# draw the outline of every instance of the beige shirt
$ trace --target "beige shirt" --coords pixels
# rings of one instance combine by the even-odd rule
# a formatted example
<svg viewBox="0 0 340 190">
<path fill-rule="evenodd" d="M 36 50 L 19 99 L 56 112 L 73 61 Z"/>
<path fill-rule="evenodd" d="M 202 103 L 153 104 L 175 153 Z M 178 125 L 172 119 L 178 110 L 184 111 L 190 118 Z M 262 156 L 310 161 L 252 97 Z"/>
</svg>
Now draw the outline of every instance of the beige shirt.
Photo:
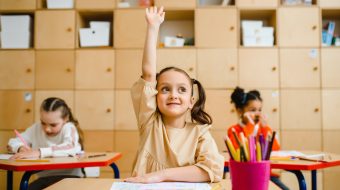
<svg viewBox="0 0 340 190">
<path fill-rule="evenodd" d="M 139 129 L 140 142 L 139 144 L 138 153 L 134 163 L 132 176 L 137 176 L 144 175 L 144 174 L 169 168 L 195 165 L 206 171 L 209 175 L 211 182 L 217 182 L 221 180 L 223 172 L 224 162 L 224 157 L 220 155 L 216 144 L 209 131 L 211 125 L 199 125 L 191 122 L 187 122 L 184 128 L 166 128 L 157 109 L 156 100 L 156 94 L 158 93 L 156 89 L 156 82 L 148 82 L 140 78 L 134 85 L 131 90 L 131 95 Z"/>
</svg>

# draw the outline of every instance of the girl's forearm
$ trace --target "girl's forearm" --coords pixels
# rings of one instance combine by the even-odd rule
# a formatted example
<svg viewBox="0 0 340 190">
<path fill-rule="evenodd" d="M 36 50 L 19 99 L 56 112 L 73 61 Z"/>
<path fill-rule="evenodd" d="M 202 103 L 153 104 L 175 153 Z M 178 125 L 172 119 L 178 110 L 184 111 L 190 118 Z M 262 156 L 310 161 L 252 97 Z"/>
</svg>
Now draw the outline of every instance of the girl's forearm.
<svg viewBox="0 0 340 190">
<path fill-rule="evenodd" d="M 209 175 L 207 172 L 200 168 L 194 165 L 191 166 L 180 167 L 174 168 L 170 168 L 159 172 L 162 172 L 161 176 L 162 174 L 163 181 L 177 181 L 196 182 L 201 182 L 210 181 Z"/>
<path fill-rule="evenodd" d="M 159 26 L 155 26 L 149 25 L 148 26 L 145 43 L 144 46 L 143 60 L 142 64 L 143 78 L 144 79 L 148 81 L 154 81 L 156 78 L 156 61 L 157 41 L 159 29 Z"/>
</svg>

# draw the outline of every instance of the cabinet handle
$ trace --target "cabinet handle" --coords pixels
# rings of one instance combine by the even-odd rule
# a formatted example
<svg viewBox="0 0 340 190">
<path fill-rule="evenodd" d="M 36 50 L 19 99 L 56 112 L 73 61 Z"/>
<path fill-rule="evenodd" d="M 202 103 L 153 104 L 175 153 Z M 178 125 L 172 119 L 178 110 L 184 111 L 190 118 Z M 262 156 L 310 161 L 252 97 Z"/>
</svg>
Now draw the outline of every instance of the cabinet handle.
<svg viewBox="0 0 340 190">
<path fill-rule="evenodd" d="M 314 69 L 312 70 L 317 71 L 318 69 L 318 67 L 316 66 L 312 68 Z"/>
<path fill-rule="evenodd" d="M 70 73 L 72 71 L 71 68 L 66 68 L 66 72 Z"/>
<path fill-rule="evenodd" d="M 272 67 L 272 71 L 276 71 L 278 69 L 275 67 L 276 66 Z"/>
<path fill-rule="evenodd" d="M 277 111 L 277 108 L 273 108 L 272 111 L 274 113 L 278 112 Z"/>
<path fill-rule="evenodd" d="M 314 112 L 318 113 L 316 112 L 319 112 L 319 108 L 315 108 L 314 111 Z"/>
<path fill-rule="evenodd" d="M 107 113 L 110 113 L 111 111 L 110 107 L 109 109 L 108 107 L 106 110 Z"/>
<path fill-rule="evenodd" d="M 234 65 L 233 67 L 232 65 L 230 68 L 230 71 L 234 71 L 235 69 Z"/>
<path fill-rule="evenodd" d="M 111 72 L 112 70 L 110 67 L 106 69 L 107 72 Z"/>
<path fill-rule="evenodd" d="M 233 31 L 235 27 L 233 26 L 231 26 L 230 29 L 230 31 Z"/>
<path fill-rule="evenodd" d="M 30 113 L 31 111 L 30 107 L 29 109 L 28 107 L 25 111 L 26 113 Z"/>
<path fill-rule="evenodd" d="M 192 68 L 191 66 L 188 70 L 191 72 L 194 70 L 193 66 Z"/>
<path fill-rule="evenodd" d="M 27 68 L 26 71 L 26 73 L 31 73 L 33 71 L 29 68 Z"/>
<path fill-rule="evenodd" d="M 72 28 L 70 27 L 65 30 L 68 32 L 72 32 Z"/>
<path fill-rule="evenodd" d="M 318 29 L 317 28 L 317 26 L 315 25 L 311 28 L 314 30 Z"/>
</svg>

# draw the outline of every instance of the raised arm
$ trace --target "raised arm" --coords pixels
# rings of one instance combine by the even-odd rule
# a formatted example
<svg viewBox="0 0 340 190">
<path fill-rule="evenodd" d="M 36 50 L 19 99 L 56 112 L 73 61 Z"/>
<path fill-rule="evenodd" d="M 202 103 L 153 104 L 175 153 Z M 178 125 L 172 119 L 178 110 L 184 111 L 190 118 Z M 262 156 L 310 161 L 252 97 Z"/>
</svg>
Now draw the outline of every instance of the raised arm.
<svg viewBox="0 0 340 190">
<path fill-rule="evenodd" d="M 142 64 L 142 78 L 147 81 L 151 82 L 156 80 L 156 55 L 157 41 L 160 24 L 164 21 L 165 13 L 163 10 L 163 7 L 157 9 L 157 7 L 151 7 L 146 9 L 146 10 L 147 32 L 144 47 L 143 59 Z"/>
</svg>

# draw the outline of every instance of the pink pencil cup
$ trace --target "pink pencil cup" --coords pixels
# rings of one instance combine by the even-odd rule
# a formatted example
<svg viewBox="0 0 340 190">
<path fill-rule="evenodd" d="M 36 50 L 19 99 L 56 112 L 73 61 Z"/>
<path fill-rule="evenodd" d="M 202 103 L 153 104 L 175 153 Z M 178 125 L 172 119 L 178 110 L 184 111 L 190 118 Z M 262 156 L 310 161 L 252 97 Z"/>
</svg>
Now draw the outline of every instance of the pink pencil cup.
<svg viewBox="0 0 340 190">
<path fill-rule="evenodd" d="M 230 174 L 231 176 L 232 190 L 268 190 L 269 181 L 270 177 L 270 162 L 268 161 L 254 162 L 237 162 L 233 160 L 229 161 Z"/>
</svg>

